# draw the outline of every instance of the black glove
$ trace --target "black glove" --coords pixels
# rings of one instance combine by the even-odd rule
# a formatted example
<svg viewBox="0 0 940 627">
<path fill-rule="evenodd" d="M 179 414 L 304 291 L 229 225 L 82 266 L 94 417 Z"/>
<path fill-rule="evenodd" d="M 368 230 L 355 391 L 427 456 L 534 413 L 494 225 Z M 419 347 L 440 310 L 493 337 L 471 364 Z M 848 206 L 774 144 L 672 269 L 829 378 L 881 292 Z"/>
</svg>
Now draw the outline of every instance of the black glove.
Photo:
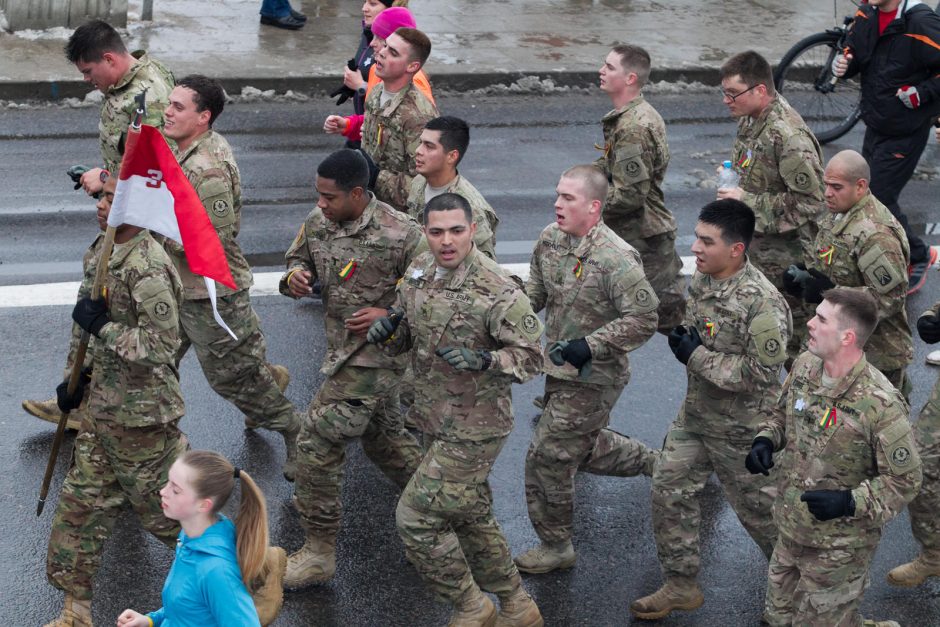
<svg viewBox="0 0 940 627">
<path fill-rule="evenodd" d="M 482 371 L 488 369 L 492 362 L 492 356 L 488 351 L 482 350 L 477 350 L 461 347 L 441 347 L 435 351 L 435 354 L 447 361 L 451 366 L 458 370 Z"/>
<path fill-rule="evenodd" d="M 593 357 L 589 346 L 584 338 L 569 341 L 565 347 L 561 351 L 561 356 L 570 364 L 576 368 L 580 369 Z"/>
<path fill-rule="evenodd" d="M 102 327 L 106 325 L 110 320 L 107 303 L 103 298 L 95 300 L 85 297 L 78 301 L 73 309 L 72 318 L 81 328 L 97 337 Z"/>
<path fill-rule="evenodd" d="M 850 490 L 813 490 L 804 492 L 799 500 L 806 502 L 809 510 L 817 520 L 826 521 L 841 517 L 854 516 L 855 512 L 855 504 Z"/>
<path fill-rule="evenodd" d="M 800 263 L 798 264 L 791 264 L 782 275 L 782 283 L 785 292 L 795 297 L 802 298 L 803 296 L 804 283 L 812 277 L 806 270 L 805 264 Z"/>
<path fill-rule="evenodd" d="M 339 106 L 343 104 L 356 93 L 356 92 L 344 84 L 329 94 L 329 98 L 338 97 L 335 104 Z"/>
<path fill-rule="evenodd" d="M 77 190 L 82 187 L 81 180 L 82 175 L 90 169 L 86 166 L 82 165 L 73 165 L 67 169 L 67 175 L 71 178 L 74 184 L 74 189 Z"/>
<path fill-rule="evenodd" d="M 367 333 L 367 342 L 374 344 L 382 343 L 388 340 L 396 331 L 403 317 L 403 311 L 395 308 L 389 308 L 387 311 L 388 315 L 374 321 Z"/>
<path fill-rule="evenodd" d="M 821 272 L 815 269 L 809 269 L 808 272 L 811 276 L 803 285 L 803 298 L 806 303 L 817 304 L 821 303 L 823 298 L 821 293 L 836 286 L 835 284 Z"/>
<path fill-rule="evenodd" d="M 926 314 L 917 319 L 917 330 L 920 337 L 923 341 L 929 344 L 940 342 L 940 316 L 933 314 Z"/>
<path fill-rule="evenodd" d="M 671 331 L 667 337 L 669 346 L 673 353 L 675 354 L 682 337 L 688 333 L 688 330 L 683 325 L 678 325 Z"/>
<path fill-rule="evenodd" d="M 367 162 L 369 170 L 369 179 L 368 188 L 370 191 L 374 189 L 380 170 L 371 157 L 366 151 L 360 148 L 359 151 L 365 158 Z"/>
<path fill-rule="evenodd" d="M 746 458 L 745 465 L 746 469 L 752 474 L 756 474 L 760 473 L 769 476 L 769 470 L 774 467 L 774 463 L 772 459 L 773 451 L 773 444 L 767 437 L 756 437 L 752 444 L 751 450 Z"/>
<path fill-rule="evenodd" d="M 689 332 L 681 337 L 677 346 L 673 351 L 677 359 L 686 366 L 694 350 L 703 344 L 698 331 L 694 326 L 689 328 Z"/>
<path fill-rule="evenodd" d="M 68 378 L 57 386 L 56 393 L 57 406 L 61 412 L 67 413 L 79 407 L 84 397 L 85 390 L 90 380 L 91 367 L 86 367 L 81 372 L 78 378 L 76 387 L 72 395 L 68 395 Z"/>
</svg>

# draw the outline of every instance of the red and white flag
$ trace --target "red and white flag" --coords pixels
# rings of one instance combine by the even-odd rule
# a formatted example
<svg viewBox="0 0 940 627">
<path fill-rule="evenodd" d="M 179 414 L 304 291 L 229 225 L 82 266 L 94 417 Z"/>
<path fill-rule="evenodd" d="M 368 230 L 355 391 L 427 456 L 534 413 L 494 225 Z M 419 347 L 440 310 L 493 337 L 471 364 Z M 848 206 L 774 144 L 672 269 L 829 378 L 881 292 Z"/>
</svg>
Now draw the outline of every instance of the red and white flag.
<svg viewBox="0 0 940 627">
<path fill-rule="evenodd" d="M 108 220 L 109 226 L 134 225 L 162 235 L 182 245 L 191 271 L 204 278 L 211 302 L 215 320 L 236 340 L 235 335 L 220 317 L 216 305 L 215 281 L 237 290 L 223 247 L 201 201 L 160 132 L 154 126 L 142 125 L 138 132 L 132 126 L 128 133 L 115 194 Z"/>
</svg>

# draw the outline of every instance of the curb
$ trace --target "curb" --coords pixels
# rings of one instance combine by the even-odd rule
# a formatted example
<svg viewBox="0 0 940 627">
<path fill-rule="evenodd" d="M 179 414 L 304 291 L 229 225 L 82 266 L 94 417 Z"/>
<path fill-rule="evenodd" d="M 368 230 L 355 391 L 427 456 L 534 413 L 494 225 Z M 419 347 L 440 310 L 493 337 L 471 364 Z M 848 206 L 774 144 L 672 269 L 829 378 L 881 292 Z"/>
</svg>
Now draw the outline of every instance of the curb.
<svg viewBox="0 0 940 627">
<path fill-rule="evenodd" d="M 436 90 L 455 92 L 465 92 L 499 85 L 508 86 L 526 77 L 535 76 L 541 79 L 552 79 L 558 87 L 597 87 L 597 71 L 506 72 L 454 73 L 434 73 L 433 84 Z M 261 77 L 242 77 L 220 78 L 225 89 L 232 94 L 239 94 L 243 87 L 251 86 L 263 91 L 272 89 L 279 93 L 290 91 L 311 95 L 331 92 L 342 80 L 342 76 Z M 81 80 L 47 81 L 10 81 L 0 82 L 0 100 L 20 101 L 28 100 L 53 101 L 68 98 L 83 98 L 89 91 L 88 84 Z M 717 67 L 688 67 L 684 68 L 658 68 L 651 73 L 651 82 L 700 82 L 706 85 L 718 85 Z"/>
</svg>

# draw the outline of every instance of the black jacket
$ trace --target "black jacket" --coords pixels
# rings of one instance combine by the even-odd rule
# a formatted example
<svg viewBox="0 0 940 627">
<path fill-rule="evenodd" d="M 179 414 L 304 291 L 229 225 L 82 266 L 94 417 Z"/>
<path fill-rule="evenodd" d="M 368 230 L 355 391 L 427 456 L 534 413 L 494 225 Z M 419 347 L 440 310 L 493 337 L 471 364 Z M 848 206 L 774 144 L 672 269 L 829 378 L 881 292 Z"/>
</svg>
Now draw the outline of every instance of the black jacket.
<svg viewBox="0 0 940 627">
<path fill-rule="evenodd" d="M 909 135 L 925 125 L 940 112 L 940 16 L 929 6 L 917 0 L 904 0 L 900 6 L 899 16 L 888 25 L 879 38 L 877 8 L 863 4 L 857 12 L 846 41 L 853 55 L 846 76 L 850 77 L 860 72 L 862 93 L 861 104 L 862 119 L 871 129 L 884 135 L 897 136 Z M 899 88 L 912 85 L 917 88 L 921 104 L 916 110 L 908 109 L 896 95 Z"/>
</svg>

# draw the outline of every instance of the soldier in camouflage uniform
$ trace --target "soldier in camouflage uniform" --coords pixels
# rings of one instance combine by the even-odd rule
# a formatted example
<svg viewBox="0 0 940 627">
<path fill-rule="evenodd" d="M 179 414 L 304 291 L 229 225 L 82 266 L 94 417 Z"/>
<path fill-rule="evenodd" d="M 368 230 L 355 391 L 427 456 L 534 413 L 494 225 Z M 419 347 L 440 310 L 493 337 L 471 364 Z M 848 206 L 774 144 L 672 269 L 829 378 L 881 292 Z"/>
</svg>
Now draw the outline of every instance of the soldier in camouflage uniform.
<svg viewBox="0 0 940 627">
<path fill-rule="evenodd" d="M 174 82 L 172 74 L 160 63 L 152 59 L 143 51 L 128 52 L 117 31 L 101 20 L 93 20 L 77 28 L 70 38 L 66 48 L 66 56 L 92 84 L 104 94 L 99 124 L 99 138 L 103 167 L 89 169 L 81 178 L 81 184 L 89 195 L 99 194 L 108 172 L 118 173 L 126 131 L 138 107 L 133 99 L 145 90 L 147 111 L 142 123 L 158 126 L 162 125 L 162 115 Z M 59 415 L 54 398 L 46 400 L 24 400 L 22 406 L 27 412 L 45 421 L 58 422 Z M 82 408 L 76 408 L 75 416 L 69 417 L 70 427 L 81 420 Z M 73 342 L 66 363 L 71 363 L 77 342 Z"/>
<path fill-rule="evenodd" d="M 930 576 L 940 576 L 940 518 L 936 515 L 940 508 L 940 377 L 938 377 L 930 397 L 921 411 L 915 426 L 915 441 L 922 462 L 923 482 L 920 491 L 908 507 L 913 535 L 922 547 L 921 554 L 912 561 L 892 569 L 886 577 L 891 585 L 906 587 L 919 586 Z M 918 333 L 923 341 L 929 344 L 940 342 L 940 301 L 920 315 L 917 322 Z"/>
<path fill-rule="evenodd" d="M 525 471 L 528 514 L 542 544 L 514 558 L 520 571 L 538 574 L 575 565 L 576 556 L 571 540 L 574 503 L 574 479 L 577 471 L 616 476 L 652 475 L 656 453 L 645 445 L 609 429 L 610 412 L 630 377 L 628 353 L 644 344 L 656 331 L 658 298 L 645 277 L 639 254 L 601 221 L 601 212 L 609 191 L 605 175 L 598 168 L 590 165 L 573 167 L 563 174 L 556 189 L 555 222 L 542 231 L 533 253 L 526 290 L 535 312 L 546 310 L 548 344 L 545 363 L 547 403 L 527 452 Z"/>
<path fill-rule="evenodd" d="M 724 493 L 746 530 L 769 559 L 776 535 L 770 510 L 777 491 L 769 477 L 755 482 L 740 464 L 747 454 L 760 419 L 772 408 L 780 389 L 779 373 L 787 356 L 786 345 L 793 328 L 786 301 L 763 274 L 745 256 L 755 223 L 754 213 L 741 201 L 727 199 L 712 202 L 701 210 L 692 249 L 697 269 L 691 280 L 685 324 L 672 331 L 668 341 L 677 359 L 688 367 L 687 397 L 666 437 L 662 454 L 653 473 L 652 502 L 654 533 L 665 582 L 658 591 L 631 604 L 631 611 L 642 619 L 660 619 L 676 609 L 691 610 L 705 602 L 696 580 L 699 569 L 700 494 L 712 472 L 716 472 Z"/>
<path fill-rule="evenodd" d="M 341 515 L 340 493 L 346 444 L 352 438 L 361 437 L 365 454 L 400 488 L 404 488 L 423 456 L 418 442 L 404 428 L 396 391 L 403 363 L 366 342 L 366 333 L 375 319 L 386 315 L 386 309 L 394 303 L 396 284 L 404 274 L 422 235 L 415 221 L 375 198 L 366 188 L 369 167 L 360 152 L 345 149 L 328 156 L 317 169 L 318 206 L 310 213 L 286 254 L 287 270 L 280 282 L 280 293 L 296 299 L 310 294 L 314 279 L 320 281 L 325 309 L 327 352 L 320 371 L 327 377 L 310 406 L 298 442 L 298 472 L 294 498 L 306 535 L 304 546 L 289 557 L 285 585 L 292 589 L 328 580 L 335 573 L 335 546 Z"/>
<path fill-rule="evenodd" d="M 819 220 L 817 237 L 811 254 L 803 258 L 804 263 L 789 268 L 783 278 L 784 289 L 790 294 L 812 305 L 821 303 L 823 291 L 832 287 L 863 287 L 877 299 L 879 322 L 866 346 L 866 354 L 870 364 L 877 368 L 908 398 L 911 387 L 904 368 L 913 360 L 912 334 L 907 320 L 906 301 L 908 283 L 909 247 L 903 228 L 885 206 L 872 195 L 869 189 L 870 169 L 863 156 L 851 149 L 836 154 L 827 165 L 824 175 L 826 207 L 830 210 Z M 798 257 L 790 262 L 798 264 Z"/>
<path fill-rule="evenodd" d="M 174 547 L 179 528 L 177 523 L 163 516 L 159 491 L 167 481 L 168 468 L 187 444 L 177 425 L 184 409 L 174 359 L 180 342 L 178 332 L 178 305 L 182 289 L 178 274 L 163 248 L 144 230 L 124 224 L 116 229 L 114 249 L 109 260 L 105 299 L 93 301 L 87 296 L 80 299 L 71 314 L 77 325 L 97 337 L 94 367 L 88 387 L 87 415 L 75 442 L 74 463 L 63 484 L 52 525 L 47 558 L 47 576 L 52 585 L 66 592 L 65 609 L 51 627 L 91 626 L 92 580 L 100 564 L 102 549 L 124 504 L 131 505 L 145 527 L 169 547 Z M 99 206 L 99 219 L 108 216 L 116 182 L 113 176 L 105 186 Z M 82 386 L 69 398 L 64 381 L 58 390 L 63 411 L 76 407 L 84 392 Z"/>
<path fill-rule="evenodd" d="M 369 342 L 383 343 L 393 355 L 409 349 L 416 380 L 416 399 L 409 412 L 430 443 L 426 455 L 400 498 L 396 518 L 407 556 L 438 598 L 455 606 L 450 625 L 487 625 L 542 626 L 539 609 L 526 592 L 494 514 L 488 476 L 513 424 L 510 383 L 527 381 L 538 373 L 543 362 L 539 343 L 542 327 L 519 283 L 473 246 L 472 210 L 465 199 L 450 193 L 434 197 L 424 210 L 425 232 L 431 251 L 415 258 L 399 286 L 396 308 L 371 326 Z M 480 589 L 497 594 L 501 607 L 497 621 L 495 605 Z"/>
<path fill-rule="evenodd" d="M 822 154 L 817 141 L 800 116 L 775 89 L 770 64 L 757 52 L 747 51 L 733 56 L 720 69 L 722 97 L 733 117 L 738 118 L 738 129 L 732 152 L 733 169 L 741 175 L 739 187 L 717 190 L 718 198 L 733 198 L 743 201 L 754 210 L 757 222 L 754 239 L 750 248 L 750 260 L 779 290 L 783 290 L 782 275 L 791 261 L 810 255 L 815 242 L 817 221 L 823 213 Z M 805 323 L 812 315 L 811 308 L 792 296 L 786 295 L 793 317 L 794 333 L 787 347 L 790 361 L 799 354 L 805 333 Z"/>
<path fill-rule="evenodd" d="M 442 116 L 429 121 L 420 136 L 420 141 L 414 155 L 417 174 L 412 181 L 407 200 L 407 213 L 422 223 L 424 206 L 434 197 L 443 193 L 455 193 L 466 199 L 471 205 L 474 222 L 477 226 L 474 241 L 477 249 L 492 259 L 496 259 L 495 247 L 496 243 L 495 234 L 499 221 L 496 212 L 477 189 L 457 171 L 457 167 L 464 156 L 469 144 L 469 127 L 464 120 L 449 116 Z"/>
<path fill-rule="evenodd" d="M 779 536 L 770 561 L 764 619 L 770 626 L 811 625 L 863 626 L 858 608 L 868 583 L 870 562 L 879 541 L 882 527 L 914 497 L 921 483 L 921 465 L 908 420 L 908 405 L 884 375 L 867 362 L 863 346 L 877 323 L 877 304 L 868 291 L 839 287 L 827 292 L 808 325 L 808 350 L 795 361 L 775 407 L 761 424 L 746 461 L 746 468 L 757 476 L 771 474 L 773 451 L 786 452 L 774 475 L 780 492 L 773 510 Z M 864 625 L 899 626 L 895 621 L 864 621 Z"/>
<path fill-rule="evenodd" d="M 670 158 L 663 119 L 641 94 L 650 74 L 650 56 L 644 49 L 631 45 L 619 45 L 610 52 L 600 70 L 600 88 L 609 95 L 615 108 L 602 118 L 604 139 L 603 154 L 596 162 L 606 173 L 611 184 L 603 213 L 605 224 L 640 253 L 644 272 L 659 299 L 659 331 L 665 334 L 681 323 L 685 312 L 685 280 L 682 274 L 682 263 L 675 247 L 677 225 L 672 214 L 665 206 L 662 185 Z"/>
<path fill-rule="evenodd" d="M 246 428 L 261 427 L 279 432 L 284 437 L 287 454 L 284 476 L 293 481 L 296 438 L 300 428 L 300 418 L 283 392 L 290 378 L 285 367 L 268 363 L 265 358 L 266 346 L 259 319 L 250 302 L 249 289 L 253 282 L 251 269 L 236 240 L 240 228 L 241 208 L 240 175 L 228 142 L 210 127 L 224 107 L 224 92 L 218 81 L 193 74 L 183 78 L 172 92 L 165 116 L 165 133 L 177 142 L 176 155 L 181 167 L 194 187 L 221 241 L 237 289 L 216 284 L 218 313 L 238 339 L 233 338 L 214 319 L 211 302 L 205 280 L 190 270 L 182 246 L 166 238 L 165 245 L 180 274 L 184 288 L 180 314 L 182 343 L 177 358 L 178 364 L 193 345 L 202 369 L 213 390 L 244 412 Z"/>
<path fill-rule="evenodd" d="M 388 37 L 385 47 L 376 54 L 376 73 L 383 80 L 370 93 L 366 100 L 362 134 L 362 149 L 371 159 L 370 187 L 378 199 L 401 211 L 407 211 L 407 200 L 413 179 L 416 175 L 415 154 L 420 142 L 420 137 L 428 121 L 438 116 L 437 108 L 412 83 L 414 76 L 426 62 L 431 50 L 431 43 L 420 30 L 401 28 Z"/>
</svg>

